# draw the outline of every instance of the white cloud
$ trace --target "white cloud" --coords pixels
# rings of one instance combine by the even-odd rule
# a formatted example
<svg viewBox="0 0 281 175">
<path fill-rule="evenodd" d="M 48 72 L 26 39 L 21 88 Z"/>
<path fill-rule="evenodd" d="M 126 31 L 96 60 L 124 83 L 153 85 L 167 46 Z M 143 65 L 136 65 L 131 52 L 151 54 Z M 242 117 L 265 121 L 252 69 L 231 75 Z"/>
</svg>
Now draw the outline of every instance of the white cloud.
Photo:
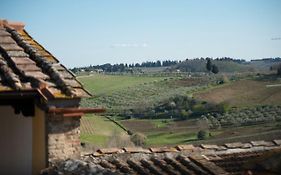
<svg viewBox="0 0 281 175">
<path fill-rule="evenodd" d="M 112 44 L 111 47 L 114 48 L 143 48 L 148 47 L 148 44 L 146 43 L 114 43 L 116 44 Z"/>
</svg>

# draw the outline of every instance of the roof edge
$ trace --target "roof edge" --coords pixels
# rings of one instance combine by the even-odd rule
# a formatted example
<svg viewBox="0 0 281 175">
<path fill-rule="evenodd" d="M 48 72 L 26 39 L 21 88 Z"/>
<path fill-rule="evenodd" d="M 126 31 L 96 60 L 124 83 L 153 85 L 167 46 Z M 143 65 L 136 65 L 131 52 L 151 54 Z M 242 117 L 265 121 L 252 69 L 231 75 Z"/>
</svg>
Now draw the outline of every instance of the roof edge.
<svg viewBox="0 0 281 175">
<path fill-rule="evenodd" d="M 0 26 L 3 27 L 9 27 L 14 29 L 18 31 L 19 30 L 23 30 L 25 26 L 26 25 L 22 22 L 9 21 L 5 19 L 3 20 L 0 19 Z"/>
</svg>

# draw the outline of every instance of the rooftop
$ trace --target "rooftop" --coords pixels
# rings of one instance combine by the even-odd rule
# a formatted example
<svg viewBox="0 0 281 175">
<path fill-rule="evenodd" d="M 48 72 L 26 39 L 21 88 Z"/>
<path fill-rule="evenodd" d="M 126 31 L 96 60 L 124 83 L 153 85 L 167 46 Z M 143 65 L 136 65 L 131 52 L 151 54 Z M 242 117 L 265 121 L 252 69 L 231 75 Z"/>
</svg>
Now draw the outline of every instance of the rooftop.
<svg viewBox="0 0 281 175">
<path fill-rule="evenodd" d="M 206 175 L 229 174 L 241 174 L 245 173 L 264 174 L 277 174 L 281 172 L 281 140 L 275 140 L 271 141 L 254 141 L 247 143 L 235 142 L 237 143 L 229 143 L 222 145 L 212 145 L 202 144 L 198 146 L 190 145 L 180 145 L 173 147 L 151 148 L 142 148 L 138 147 L 132 148 L 120 148 L 100 149 L 93 153 L 85 154 L 82 158 L 82 160 L 68 160 L 61 163 L 45 171 L 49 173 L 53 171 L 65 173 L 71 172 L 81 174 L 82 172 L 90 174 L 93 171 L 103 174 L 158 174 L 156 175 L 171 174 L 175 175 L 184 174 L 189 174 L 193 175 L 200 174 Z"/>
<path fill-rule="evenodd" d="M 5 20 L 0 20 L 0 95 L 13 93 L 37 92 L 46 99 L 74 98 L 89 97 L 90 95 L 76 79 L 74 75 L 66 68 L 49 52 L 46 49 L 30 36 L 24 28 L 24 24 L 19 22 L 12 22 Z"/>
</svg>

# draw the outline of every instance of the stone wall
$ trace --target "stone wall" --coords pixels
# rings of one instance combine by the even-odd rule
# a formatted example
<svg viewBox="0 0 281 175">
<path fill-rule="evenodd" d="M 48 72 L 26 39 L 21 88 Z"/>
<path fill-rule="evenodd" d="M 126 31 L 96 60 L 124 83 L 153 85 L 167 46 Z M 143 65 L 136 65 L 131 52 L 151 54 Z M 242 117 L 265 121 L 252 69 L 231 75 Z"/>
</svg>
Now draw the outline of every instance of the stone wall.
<svg viewBox="0 0 281 175">
<path fill-rule="evenodd" d="M 47 140 L 48 148 L 47 146 L 48 154 L 48 160 L 49 164 L 51 164 L 59 160 L 63 160 L 69 158 L 79 158 L 80 156 L 80 117 L 63 117 L 60 115 L 47 114 Z"/>
</svg>

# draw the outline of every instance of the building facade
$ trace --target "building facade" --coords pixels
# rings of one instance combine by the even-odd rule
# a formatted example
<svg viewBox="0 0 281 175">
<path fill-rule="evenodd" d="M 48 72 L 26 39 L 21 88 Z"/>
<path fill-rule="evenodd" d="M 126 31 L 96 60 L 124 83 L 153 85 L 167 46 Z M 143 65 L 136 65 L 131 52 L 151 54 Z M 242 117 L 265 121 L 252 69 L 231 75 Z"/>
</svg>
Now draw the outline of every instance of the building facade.
<svg viewBox="0 0 281 175">
<path fill-rule="evenodd" d="M 24 24 L 12 22 L 5 20 L 0 20 L 0 120 L 1 146 L 0 153 L 1 157 L 0 168 L 0 174 L 39 174 L 40 170 L 45 168 L 57 161 L 68 158 L 76 158 L 80 156 L 80 117 L 85 113 L 103 112 L 99 109 L 80 108 L 79 104 L 82 97 L 89 97 L 91 96 L 76 79 L 74 75 L 68 70 L 49 52 L 29 35 L 24 28 Z"/>
</svg>

